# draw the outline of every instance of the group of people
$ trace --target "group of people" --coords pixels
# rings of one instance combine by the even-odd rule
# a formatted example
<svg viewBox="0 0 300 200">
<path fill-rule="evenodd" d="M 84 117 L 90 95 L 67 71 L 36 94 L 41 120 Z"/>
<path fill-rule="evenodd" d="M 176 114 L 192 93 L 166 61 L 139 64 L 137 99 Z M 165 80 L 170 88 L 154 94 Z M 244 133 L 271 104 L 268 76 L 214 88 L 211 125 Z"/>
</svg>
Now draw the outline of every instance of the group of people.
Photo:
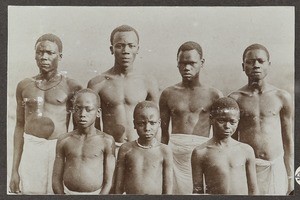
<svg viewBox="0 0 300 200">
<path fill-rule="evenodd" d="M 245 49 L 242 60 L 242 68 L 248 78 L 248 84 L 224 98 L 221 91 L 200 82 L 200 72 L 205 62 L 202 49 L 198 43 L 190 41 L 182 44 L 178 50 L 177 57 L 178 69 L 182 77 L 182 81 L 163 90 L 161 95 L 155 78 L 137 73 L 132 66 L 139 49 L 139 35 L 135 29 L 127 25 L 122 25 L 112 31 L 110 39 L 110 50 L 115 59 L 114 66 L 100 75 L 90 80 L 85 89 L 76 81 L 58 72 L 58 65 L 62 57 L 63 42 L 55 35 L 51 34 L 42 35 L 35 44 L 35 58 L 40 74 L 23 80 L 18 84 L 16 91 L 17 104 L 12 173 L 9 187 L 11 193 L 24 194 L 78 194 L 82 195 L 97 194 L 193 194 L 285 195 L 294 190 L 293 167 L 294 150 L 293 133 L 293 111 L 291 95 L 287 92 L 271 85 L 264 80 L 271 65 L 269 51 L 262 44 L 252 44 Z M 74 131 L 68 130 L 72 117 Z M 161 139 L 156 136 L 161 127 Z"/>
</svg>

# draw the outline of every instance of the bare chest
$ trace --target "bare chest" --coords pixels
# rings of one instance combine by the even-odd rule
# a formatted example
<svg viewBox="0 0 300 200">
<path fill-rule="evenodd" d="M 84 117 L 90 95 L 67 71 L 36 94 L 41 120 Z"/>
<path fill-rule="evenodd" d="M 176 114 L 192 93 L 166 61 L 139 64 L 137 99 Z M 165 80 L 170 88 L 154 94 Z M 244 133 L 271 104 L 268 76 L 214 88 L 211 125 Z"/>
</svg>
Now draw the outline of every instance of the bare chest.
<svg viewBox="0 0 300 200">
<path fill-rule="evenodd" d="M 138 169 L 143 169 L 147 170 L 148 169 L 161 167 L 163 161 L 163 157 L 161 153 L 157 148 L 150 149 L 146 149 L 136 148 L 138 149 L 133 149 L 131 152 L 126 155 L 126 163 L 129 168 L 135 169 L 140 168 Z"/>
<path fill-rule="evenodd" d="M 98 139 L 94 137 L 94 138 L 89 139 L 84 141 L 74 138 L 67 143 L 66 144 L 64 149 L 65 153 L 67 159 L 79 159 L 83 160 L 94 159 L 99 159 L 99 158 L 103 159 L 104 150 L 102 142 Z"/>
<path fill-rule="evenodd" d="M 148 89 L 146 85 L 144 80 L 139 78 L 126 79 L 122 79 L 118 78 L 119 79 L 109 79 L 104 81 L 101 86 L 99 93 L 101 100 L 101 104 L 110 107 L 116 106 L 120 104 L 132 105 L 136 105 L 138 102 L 143 101 L 146 99 L 148 91 L 147 92 Z"/>
<path fill-rule="evenodd" d="M 244 119 L 266 118 L 271 117 L 278 116 L 282 107 L 282 103 L 278 97 L 274 95 L 264 94 L 261 95 L 243 96 L 238 100 L 241 115 L 241 119 L 246 118 Z"/>
</svg>

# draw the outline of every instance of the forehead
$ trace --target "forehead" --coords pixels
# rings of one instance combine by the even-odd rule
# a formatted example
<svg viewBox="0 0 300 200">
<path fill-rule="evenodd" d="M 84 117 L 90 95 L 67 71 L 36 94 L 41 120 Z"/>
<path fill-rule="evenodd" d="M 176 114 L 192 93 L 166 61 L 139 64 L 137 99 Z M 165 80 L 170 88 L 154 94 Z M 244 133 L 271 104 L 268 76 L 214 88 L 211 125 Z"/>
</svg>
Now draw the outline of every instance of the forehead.
<svg viewBox="0 0 300 200">
<path fill-rule="evenodd" d="M 146 107 L 148 108 L 141 108 L 137 110 L 139 111 L 137 111 L 135 116 L 133 117 L 140 119 L 148 118 L 151 119 L 157 118 L 159 117 L 159 113 L 157 109 L 150 107 Z"/>
<path fill-rule="evenodd" d="M 42 42 L 37 43 L 36 48 L 39 49 L 47 49 L 56 50 L 57 52 L 58 48 L 58 45 L 56 43 L 46 40 L 44 41 L 40 41 Z"/>
<path fill-rule="evenodd" d="M 200 60 L 200 56 L 198 52 L 196 51 L 198 50 L 192 49 L 194 50 L 190 50 L 180 51 L 178 55 L 178 60 Z"/>
<path fill-rule="evenodd" d="M 138 39 L 136 33 L 133 31 L 127 31 L 125 32 L 116 32 L 114 35 L 113 40 L 113 44 L 121 42 L 132 43 L 137 43 Z"/>
<path fill-rule="evenodd" d="M 79 105 L 82 104 L 86 103 L 97 104 L 97 98 L 94 94 L 90 93 L 81 93 L 79 94 L 78 94 L 75 100 L 75 104 Z"/>
<path fill-rule="evenodd" d="M 264 50 L 260 49 L 255 49 L 253 50 L 247 51 L 246 56 L 245 54 L 245 59 L 259 58 L 263 58 L 267 59 L 267 54 Z"/>
<path fill-rule="evenodd" d="M 215 112 L 215 117 L 218 118 L 216 117 L 229 118 L 239 118 L 240 113 L 239 110 L 231 108 L 232 109 L 228 108 L 224 108 L 226 109 L 220 109 L 216 111 L 218 112 Z"/>
</svg>

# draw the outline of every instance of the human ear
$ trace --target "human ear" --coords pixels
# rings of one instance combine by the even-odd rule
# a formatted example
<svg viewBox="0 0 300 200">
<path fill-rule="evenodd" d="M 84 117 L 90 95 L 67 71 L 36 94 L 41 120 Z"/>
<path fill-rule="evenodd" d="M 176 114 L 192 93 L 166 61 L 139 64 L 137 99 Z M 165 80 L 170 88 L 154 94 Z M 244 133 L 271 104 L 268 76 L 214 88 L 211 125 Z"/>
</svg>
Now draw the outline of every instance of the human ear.
<svg viewBox="0 0 300 200">
<path fill-rule="evenodd" d="M 110 50 L 112 55 L 114 54 L 113 51 L 113 46 L 110 46 Z"/>
<path fill-rule="evenodd" d="M 97 118 L 100 118 L 101 112 L 101 108 L 98 108 L 97 111 L 97 115 L 96 113 Z"/>
<path fill-rule="evenodd" d="M 63 53 L 59 53 L 59 60 L 61 60 L 63 55 L 61 54 Z"/>
<path fill-rule="evenodd" d="M 244 63 L 243 62 L 242 65 L 242 70 L 245 71 L 244 67 L 245 68 Z"/>
<path fill-rule="evenodd" d="M 205 59 L 203 59 L 205 58 L 201 59 L 201 68 L 203 68 L 204 67 Z"/>
</svg>

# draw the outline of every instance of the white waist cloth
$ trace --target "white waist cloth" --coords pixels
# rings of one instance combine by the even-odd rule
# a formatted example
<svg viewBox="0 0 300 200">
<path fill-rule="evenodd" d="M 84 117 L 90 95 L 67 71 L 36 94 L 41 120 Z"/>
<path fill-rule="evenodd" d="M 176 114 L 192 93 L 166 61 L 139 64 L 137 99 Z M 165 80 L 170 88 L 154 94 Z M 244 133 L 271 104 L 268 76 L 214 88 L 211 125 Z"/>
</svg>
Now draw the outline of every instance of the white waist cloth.
<svg viewBox="0 0 300 200">
<path fill-rule="evenodd" d="M 102 188 L 99 189 L 95 191 L 91 192 L 78 192 L 69 190 L 64 184 L 64 191 L 66 195 L 99 195 L 101 191 Z"/>
<path fill-rule="evenodd" d="M 192 194 L 193 188 L 192 176 L 191 167 L 191 156 L 192 152 L 195 147 L 200 145 L 208 140 L 209 138 L 201 136 L 185 134 L 173 134 L 175 133 L 171 134 L 171 135 L 169 144 L 172 150 L 173 154 L 173 171 L 174 175 L 173 180 L 173 194 Z"/>
<path fill-rule="evenodd" d="M 282 155 L 277 158 L 271 161 L 264 160 L 256 158 L 256 164 L 257 180 L 260 193 L 260 194 L 267 195 L 285 195 L 287 194 L 288 180 L 285 166 L 283 157 Z"/>
<path fill-rule="evenodd" d="M 19 169 L 20 175 L 20 179 L 21 179 L 20 183 L 22 194 L 54 194 L 52 188 L 52 174 L 55 157 L 55 154 L 57 139 L 53 140 L 49 140 L 24 133 L 24 142 L 23 151 L 22 155 Z"/>
</svg>

